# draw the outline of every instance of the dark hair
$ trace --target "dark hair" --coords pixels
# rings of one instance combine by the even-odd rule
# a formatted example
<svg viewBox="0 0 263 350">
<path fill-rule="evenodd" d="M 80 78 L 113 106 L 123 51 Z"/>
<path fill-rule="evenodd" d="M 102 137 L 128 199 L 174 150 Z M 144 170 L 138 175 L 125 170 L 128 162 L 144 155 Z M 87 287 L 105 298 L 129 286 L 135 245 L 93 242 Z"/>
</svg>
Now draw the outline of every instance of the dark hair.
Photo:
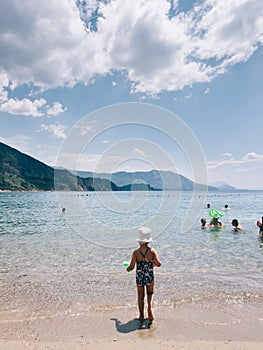
<svg viewBox="0 0 263 350">
<path fill-rule="evenodd" d="M 237 219 L 233 219 L 232 222 L 232 226 L 233 226 L 237 227 L 238 225 L 239 224 Z"/>
</svg>

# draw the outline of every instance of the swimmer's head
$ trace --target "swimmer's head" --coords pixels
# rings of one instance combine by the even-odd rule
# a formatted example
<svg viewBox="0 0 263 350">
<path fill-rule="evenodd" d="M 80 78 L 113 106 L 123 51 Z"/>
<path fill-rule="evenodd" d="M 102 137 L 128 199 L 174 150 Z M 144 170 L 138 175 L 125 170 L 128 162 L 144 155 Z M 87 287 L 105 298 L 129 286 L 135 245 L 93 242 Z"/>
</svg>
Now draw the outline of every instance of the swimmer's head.
<svg viewBox="0 0 263 350">
<path fill-rule="evenodd" d="M 201 218 L 201 224 L 204 226 L 206 223 L 206 218 Z"/>
<path fill-rule="evenodd" d="M 236 227 L 240 224 L 239 223 L 237 219 L 233 219 L 232 222 L 232 226 Z"/>
</svg>

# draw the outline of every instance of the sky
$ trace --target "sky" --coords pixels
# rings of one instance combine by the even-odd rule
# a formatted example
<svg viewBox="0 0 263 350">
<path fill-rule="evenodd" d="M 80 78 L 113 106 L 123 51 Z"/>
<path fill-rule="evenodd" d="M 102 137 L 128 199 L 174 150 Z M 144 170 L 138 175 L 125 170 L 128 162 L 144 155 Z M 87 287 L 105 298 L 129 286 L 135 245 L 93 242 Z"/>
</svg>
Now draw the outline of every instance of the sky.
<svg viewBox="0 0 263 350">
<path fill-rule="evenodd" d="M 194 180 L 200 180 L 199 169 L 202 173 L 203 181 L 212 184 L 222 181 L 238 188 L 263 189 L 262 171 L 263 165 L 263 0 L 201 0 L 197 1 L 155 0 L 55 0 L 23 0 L 0 0 L 0 141 L 49 165 L 72 167 L 88 171 L 145 171 L 153 169 L 176 171 Z M 71 162 L 65 160 L 65 149 L 68 158 L 75 160 Z"/>
</svg>

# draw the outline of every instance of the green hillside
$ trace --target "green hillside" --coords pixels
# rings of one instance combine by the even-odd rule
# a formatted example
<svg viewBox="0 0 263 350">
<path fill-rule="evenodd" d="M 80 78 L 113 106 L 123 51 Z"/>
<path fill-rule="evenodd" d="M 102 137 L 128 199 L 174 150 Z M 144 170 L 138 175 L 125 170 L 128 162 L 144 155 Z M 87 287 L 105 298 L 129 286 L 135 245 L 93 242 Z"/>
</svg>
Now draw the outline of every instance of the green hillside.
<svg viewBox="0 0 263 350">
<path fill-rule="evenodd" d="M 63 169 L 55 169 L 11 147 L 0 142 L 0 190 L 19 191 L 51 191 L 55 190 L 60 191 L 114 191 L 169 190 L 175 190 L 192 191 L 194 188 L 200 190 L 206 190 L 206 186 L 199 184 L 195 184 L 189 179 L 180 174 L 178 174 L 168 171 L 160 171 L 154 170 L 146 172 L 117 172 L 112 174 L 108 173 L 77 172 L 73 172 Z M 217 188 L 208 185 L 208 190 L 217 190 Z"/>
<path fill-rule="evenodd" d="M 0 189 L 13 191 L 20 190 L 54 190 L 54 169 L 35 159 L 15 149 L 0 142 Z"/>
<path fill-rule="evenodd" d="M 39 161 L 11 147 L 0 142 L 0 190 L 17 191 L 51 191 L 55 190 L 70 191 L 101 191 L 120 190 L 120 188 L 110 181 L 106 179 L 88 178 L 83 179 L 70 173 L 69 171 L 62 169 L 54 169 Z"/>
</svg>

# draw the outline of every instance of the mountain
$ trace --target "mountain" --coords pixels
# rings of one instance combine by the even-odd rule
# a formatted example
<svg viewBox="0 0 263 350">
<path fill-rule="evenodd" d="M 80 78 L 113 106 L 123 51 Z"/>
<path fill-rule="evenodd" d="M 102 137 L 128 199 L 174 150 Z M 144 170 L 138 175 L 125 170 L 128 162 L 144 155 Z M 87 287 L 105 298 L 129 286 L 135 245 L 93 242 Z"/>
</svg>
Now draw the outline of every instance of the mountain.
<svg viewBox="0 0 263 350">
<path fill-rule="evenodd" d="M 0 142 L 0 190 L 19 191 L 53 191 L 56 187 L 56 190 L 79 191 L 93 191 L 98 190 L 102 191 L 113 190 L 121 190 L 113 183 L 105 179 L 100 179 L 90 178 L 84 179 L 75 176 L 65 169 L 55 169 L 11 147 Z"/>
<path fill-rule="evenodd" d="M 129 184 L 149 184 L 152 188 L 160 190 L 188 190 L 190 191 L 194 189 L 194 185 L 197 190 L 205 190 L 207 186 L 200 184 L 196 184 L 192 181 L 184 176 L 170 171 L 164 171 L 150 170 L 152 171 L 140 172 L 127 172 L 123 171 L 112 173 L 96 173 L 81 171 L 72 171 L 73 174 L 83 177 L 95 177 L 107 179 L 113 182 L 118 186 L 126 186 Z M 212 186 L 208 186 L 208 190 L 214 191 L 218 191 L 217 187 Z"/>
<path fill-rule="evenodd" d="M 55 190 L 60 191 L 122 191 L 117 185 L 110 181 L 106 179 L 94 178 L 83 178 L 75 176 L 66 170 L 55 170 L 55 177 L 54 181 L 55 185 Z"/>
<path fill-rule="evenodd" d="M 54 169 L 35 159 L 23 153 L 0 142 L 0 189 L 13 191 L 18 190 L 50 190 L 54 189 Z"/>
<path fill-rule="evenodd" d="M 232 192 L 238 190 L 235 187 L 228 184 L 224 182 L 216 182 L 218 183 L 214 183 L 213 186 L 215 186 L 219 191 L 223 191 L 225 192 L 229 191 Z"/>
<path fill-rule="evenodd" d="M 159 191 L 159 189 L 156 189 L 152 187 L 148 184 L 142 183 L 133 183 L 135 184 L 130 184 L 119 187 L 120 190 L 123 191 Z"/>
<path fill-rule="evenodd" d="M 117 172 L 112 174 L 108 173 L 76 172 L 71 172 L 62 168 L 55 169 L 11 147 L 0 142 L 0 190 L 19 191 L 50 191 L 54 190 L 65 191 L 106 191 L 155 190 L 186 190 L 190 191 L 194 189 L 201 190 L 206 190 L 206 185 L 197 184 L 182 175 L 168 171 L 160 171 L 154 170 L 146 172 Z M 208 189 L 217 191 L 217 187 L 208 186 Z"/>
</svg>

